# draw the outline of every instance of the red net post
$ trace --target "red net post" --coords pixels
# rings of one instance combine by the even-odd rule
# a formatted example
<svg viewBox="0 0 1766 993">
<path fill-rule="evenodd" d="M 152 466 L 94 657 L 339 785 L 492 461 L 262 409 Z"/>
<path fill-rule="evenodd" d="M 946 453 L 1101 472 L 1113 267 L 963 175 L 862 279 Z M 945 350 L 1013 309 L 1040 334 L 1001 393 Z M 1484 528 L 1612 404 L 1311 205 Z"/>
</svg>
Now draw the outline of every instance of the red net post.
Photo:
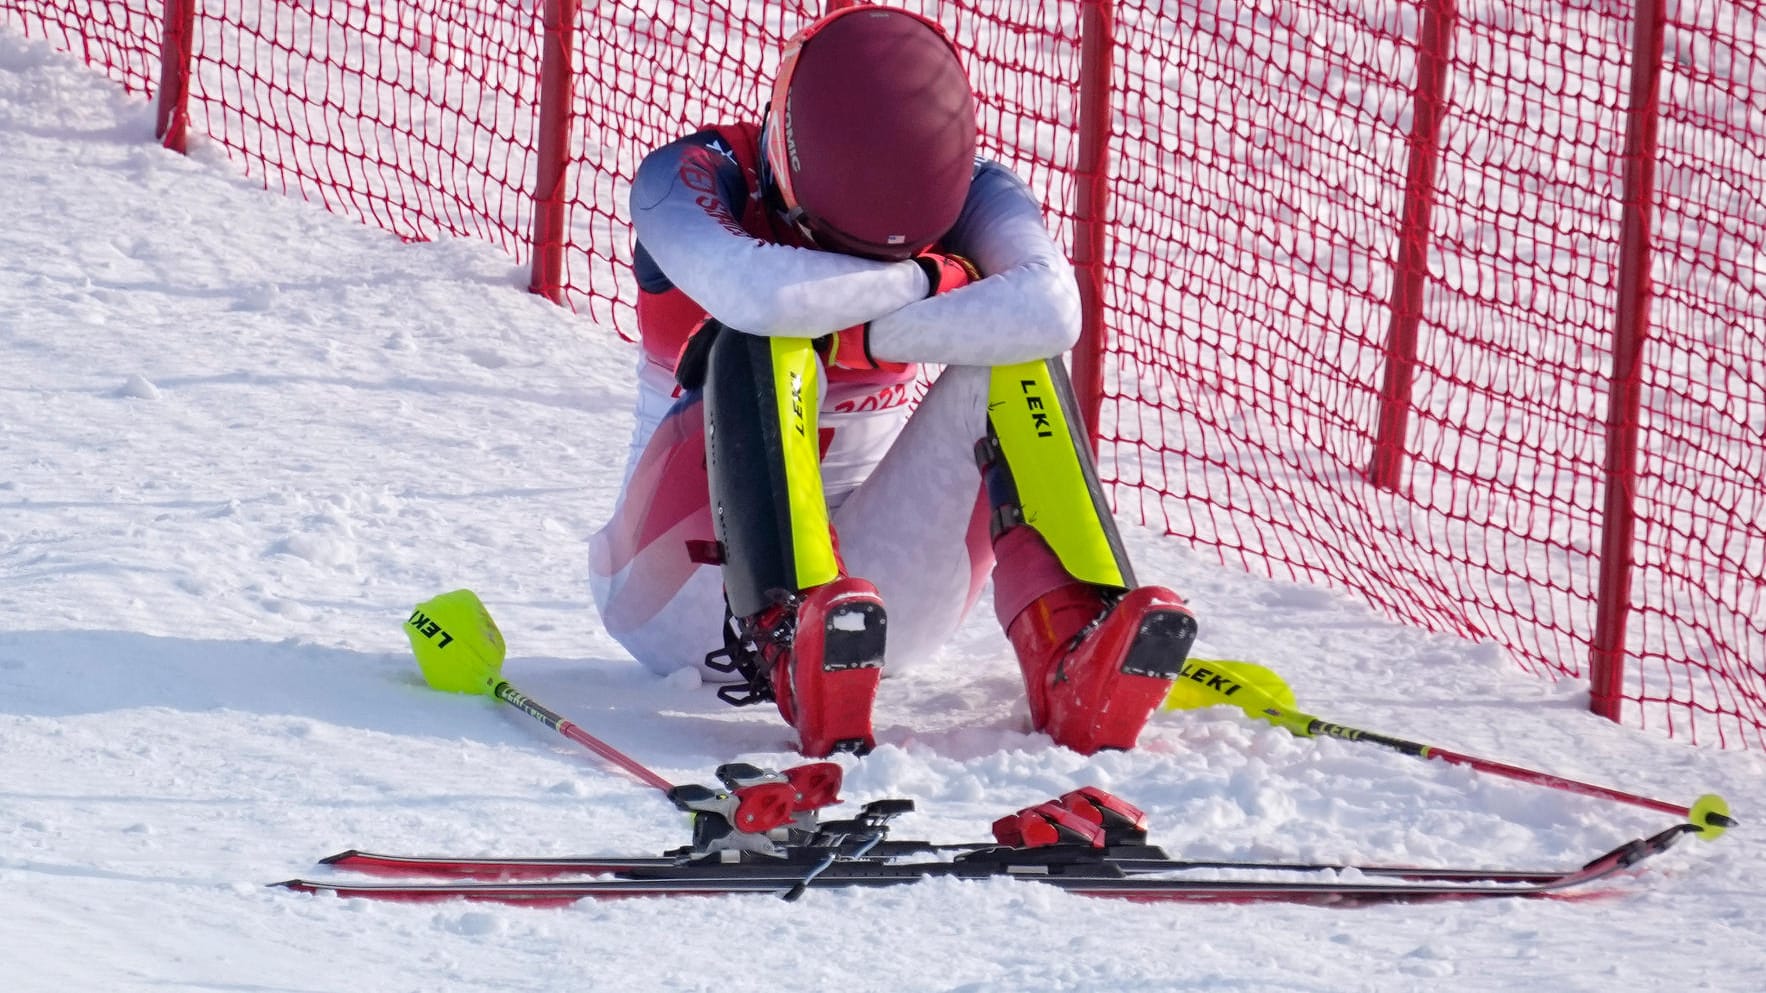
<svg viewBox="0 0 1766 993">
<path fill-rule="evenodd" d="M 1070 254 L 1078 279 L 1082 311 L 1081 337 L 1071 356 L 1071 371 L 1075 397 L 1086 435 L 1097 449 L 1098 421 L 1103 389 L 1103 360 L 1108 331 L 1105 319 L 1103 289 L 1107 278 L 1109 222 L 1109 173 L 1112 108 L 1115 94 L 1112 88 L 1113 16 L 1111 0 L 1086 0 L 1081 5 L 1081 53 L 1076 195 L 1073 211 L 1074 238 Z"/>
<path fill-rule="evenodd" d="M 159 86 L 157 105 L 156 135 L 166 148 L 181 153 L 185 151 L 189 116 L 188 105 L 196 0 L 165 0 L 162 28 Z"/>
<path fill-rule="evenodd" d="M 1417 339 L 1428 272 L 1429 237 L 1435 200 L 1440 128 L 1446 106 L 1444 90 L 1451 58 L 1456 11 L 1455 0 L 1427 0 L 1418 39 L 1416 82 L 1410 103 L 1412 122 L 1409 136 L 1407 174 L 1390 301 L 1390 318 L 1379 419 L 1369 480 L 1374 486 L 1396 490 L 1402 474 L 1415 371 Z"/>
<path fill-rule="evenodd" d="M 544 0 L 535 184 L 530 291 L 558 303 L 563 302 L 564 255 L 566 248 L 567 188 L 570 160 L 570 141 L 574 87 L 575 28 L 581 0 Z"/>
<path fill-rule="evenodd" d="M 1606 424 L 1606 467 L 1597 612 L 1590 656 L 1591 710 L 1613 721 L 1620 719 L 1627 649 L 1627 626 L 1632 590 L 1631 574 L 1636 512 L 1638 442 L 1643 354 L 1650 323 L 1652 219 L 1657 128 L 1665 26 L 1660 0 L 1638 0 L 1633 28 L 1630 92 L 1623 162 L 1623 198 L 1611 375 Z"/>
</svg>

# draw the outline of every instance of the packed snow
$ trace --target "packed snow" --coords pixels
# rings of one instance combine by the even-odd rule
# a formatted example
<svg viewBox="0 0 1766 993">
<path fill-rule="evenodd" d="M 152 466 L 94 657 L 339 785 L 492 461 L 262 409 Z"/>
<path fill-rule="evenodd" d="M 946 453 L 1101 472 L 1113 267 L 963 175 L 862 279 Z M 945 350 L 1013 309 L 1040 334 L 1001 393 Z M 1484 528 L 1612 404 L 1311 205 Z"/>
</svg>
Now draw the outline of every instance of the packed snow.
<svg viewBox="0 0 1766 993">
<path fill-rule="evenodd" d="M 631 429 L 633 347 L 525 291 L 523 271 L 491 247 L 465 240 L 410 244 L 268 192 L 200 141 L 185 158 L 154 144 L 151 107 L 49 47 L 5 31 L 0 41 L 0 749 L 0 989 L 58 991 L 948 991 L 1755 991 L 1766 985 L 1766 898 L 1761 895 L 1766 764 L 1758 753 L 1703 750 L 1591 717 L 1582 687 L 1527 676 L 1497 649 L 1402 628 L 1337 594 L 1224 570 L 1208 552 L 1128 528 L 1138 573 L 1187 594 L 1203 623 L 1197 656 L 1257 660 L 1284 676 L 1304 709 L 1335 720 L 1681 803 L 1720 791 L 1743 824 L 1714 842 L 1689 840 L 1596 901 L 1511 901 L 1370 908 L 1134 904 L 1089 900 L 1022 883 L 941 882 L 884 891 L 814 891 L 797 904 L 764 897 L 626 900 L 549 910 L 460 903 L 406 905 L 306 896 L 267 887 L 341 848 L 483 855 L 653 853 L 685 842 L 687 822 L 654 790 L 495 701 L 427 689 L 400 630 L 413 604 L 456 587 L 477 590 L 508 636 L 510 681 L 672 782 L 708 782 L 719 763 L 794 764 L 788 731 L 769 708 L 730 709 L 693 677 L 652 677 L 600 630 L 587 590 L 586 538 L 611 511 Z M 1160 713 L 1135 752 L 1081 757 L 1030 733 L 1014 661 L 985 604 L 942 655 L 892 672 L 878 702 L 879 750 L 844 759 L 847 803 L 899 795 L 917 802 L 896 836 L 979 841 L 994 817 L 1089 783 L 1116 792 L 1149 812 L 1155 841 L 1181 856 L 1538 867 L 1575 865 L 1672 817 L 1343 741 L 1299 739 L 1228 709 Z"/>
</svg>

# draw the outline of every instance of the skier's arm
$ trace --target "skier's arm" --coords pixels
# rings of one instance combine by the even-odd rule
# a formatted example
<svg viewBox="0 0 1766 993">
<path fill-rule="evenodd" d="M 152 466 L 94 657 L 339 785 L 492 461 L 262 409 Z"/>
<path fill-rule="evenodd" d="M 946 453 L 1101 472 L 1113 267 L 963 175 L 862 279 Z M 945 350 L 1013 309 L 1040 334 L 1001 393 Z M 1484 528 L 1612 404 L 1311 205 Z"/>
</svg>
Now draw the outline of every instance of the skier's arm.
<svg viewBox="0 0 1766 993">
<path fill-rule="evenodd" d="M 639 244 L 669 281 L 724 325 L 762 336 L 816 337 L 867 324 L 870 353 L 883 361 L 997 365 L 1057 355 L 1072 347 L 1079 330 L 1079 301 L 1071 267 L 1044 227 L 1039 202 L 1006 168 L 989 162 L 977 169 L 966 205 L 944 246 L 972 260 L 987 279 L 928 298 L 931 286 L 921 265 L 913 262 L 885 262 L 764 242 L 744 232 L 736 218 L 751 192 L 734 162 L 715 151 L 707 134 L 679 140 L 646 156 L 634 180 L 630 204 Z"/>
<path fill-rule="evenodd" d="M 976 171 L 966 206 L 942 246 L 973 261 L 985 278 L 955 290 L 922 299 L 871 321 L 868 341 L 871 355 L 888 361 L 993 366 L 1056 356 L 1071 348 L 1079 335 L 1080 311 L 1078 289 L 1071 266 L 1046 229 L 1038 201 L 1025 185 L 1003 166 L 987 162 Z"/>
<path fill-rule="evenodd" d="M 925 297 L 929 285 L 920 267 L 912 262 L 885 262 L 764 242 L 744 232 L 738 219 L 751 192 L 735 162 L 715 149 L 710 132 L 685 138 L 650 153 L 639 167 L 633 183 L 630 201 L 636 238 L 669 281 L 725 326 L 764 336 L 818 337 L 878 318 Z"/>
</svg>

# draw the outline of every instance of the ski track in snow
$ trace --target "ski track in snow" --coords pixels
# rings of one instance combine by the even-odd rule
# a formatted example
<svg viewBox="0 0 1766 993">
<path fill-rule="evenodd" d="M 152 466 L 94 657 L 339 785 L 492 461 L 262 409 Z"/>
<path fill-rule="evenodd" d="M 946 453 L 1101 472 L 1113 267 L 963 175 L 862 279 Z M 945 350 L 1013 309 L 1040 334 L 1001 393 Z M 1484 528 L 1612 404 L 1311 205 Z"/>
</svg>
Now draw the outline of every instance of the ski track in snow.
<svg viewBox="0 0 1766 993">
<path fill-rule="evenodd" d="M 674 782 L 705 781 L 726 760 L 791 765 L 786 728 L 765 708 L 731 709 L 691 678 L 651 678 L 600 630 L 586 592 L 586 537 L 611 509 L 630 431 L 632 347 L 525 292 L 525 273 L 491 248 L 462 240 L 412 245 L 264 191 L 199 141 L 188 159 L 155 146 L 150 105 L 11 29 L 0 33 L 0 453 L 0 987 L 14 991 L 777 991 L 1551 991 L 1760 990 L 1766 970 L 1766 899 L 1759 895 L 1766 765 L 1758 754 L 1695 749 L 1592 718 L 1579 688 L 1534 681 L 1493 649 L 1398 627 L 1335 593 L 1251 578 L 1146 531 L 1126 534 L 1140 573 L 1190 595 L 1204 626 L 1198 656 L 1258 659 L 1289 679 L 1304 710 L 1352 724 L 1684 803 L 1710 789 L 1727 795 L 1744 826 L 1713 845 L 1689 841 L 1642 872 L 1623 896 L 1591 903 L 1510 902 L 1361 909 L 1113 904 L 1017 884 L 941 882 L 882 892 L 817 892 L 795 905 L 764 898 L 617 901 L 552 911 L 460 904 L 398 905 L 306 897 L 264 888 L 342 847 L 458 854 L 652 853 L 684 842 L 687 824 L 659 795 L 496 703 L 424 688 L 400 629 L 412 604 L 462 585 L 479 591 L 509 638 L 512 682 Z M 1664 816 L 1338 741 L 1299 740 L 1224 710 L 1159 715 L 1138 752 L 1082 758 L 1029 734 L 1014 663 L 985 603 L 944 654 L 891 674 L 879 703 L 880 750 L 847 766 L 846 798 L 914 797 L 897 836 L 977 841 L 998 815 L 1089 783 L 1117 792 L 1149 812 L 1154 841 L 1183 856 L 1557 867 L 1666 825 Z"/>
</svg>

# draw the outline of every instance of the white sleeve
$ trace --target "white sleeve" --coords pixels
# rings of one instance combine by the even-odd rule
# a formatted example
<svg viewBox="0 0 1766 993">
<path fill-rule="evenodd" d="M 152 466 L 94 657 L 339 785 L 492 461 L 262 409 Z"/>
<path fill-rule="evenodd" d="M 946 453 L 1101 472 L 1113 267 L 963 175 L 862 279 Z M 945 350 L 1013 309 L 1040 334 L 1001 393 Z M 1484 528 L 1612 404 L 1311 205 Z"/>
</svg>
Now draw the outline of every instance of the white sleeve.
<svg viewBox="0 0 1766 993">
<path fill-rule="evenodd" d="M 762 336 L 816 337 L 874 320 L 925 297 L 928 287 L 924 272 L 913 262 L 879 262 L 841 254 L 768 243 L 743 232 L 736 219 L 745 204 L 730 204 L 698 182 L 684 182 L 686 156 L 705 153 L 698 146 L 677 142 L 646 156 L 633 180 L 630 202 L 634 228 L 641 244 L 674 285 L 727 327 Z"/>
<path fill-rule="evenodd" d="M 996 162 L 979 164 L 960 217 L 941 245 L 972 260 L 986 277 L 974 284 L 927 299 L 928 281 L 919 266 L 911 261 L 887 262 L 766 242 L 744 232 L 735 217 L 746 204 L 729 202 L 738 191 L 711 183 L 689 157 L 710 154 L 702 145 L 679 141 L 647 155 L 634 178 L 630 203 L 637 239 L 669 280 L 714 317 L 731 328 L 763 336 L 816 337 L 868 322 L 870 350 L 877 358 L 901 362 L 991 366 L 1054 356 L 1071 348 L 1078 336 L 1081 313 L 1073 270 L 1043 224 L 1040 203 L 1022 182 Z"/>
<path fill-rule="evenodd" d="M 978 169 L 962 213 L 943 245 L 973 261 L 986 277 L 974 284 L 907 305 L 872 321 L 868 339 L 872 355 L 890 361 L 992 366 L 1051 357 L 1068 351 L 1078 339 L 1081 315 L 1077 283 L 1072 268 L 1044 225 L 1040 204 L 1026 186 L 1003 166 L 989 162 Z"/>
</svg>

